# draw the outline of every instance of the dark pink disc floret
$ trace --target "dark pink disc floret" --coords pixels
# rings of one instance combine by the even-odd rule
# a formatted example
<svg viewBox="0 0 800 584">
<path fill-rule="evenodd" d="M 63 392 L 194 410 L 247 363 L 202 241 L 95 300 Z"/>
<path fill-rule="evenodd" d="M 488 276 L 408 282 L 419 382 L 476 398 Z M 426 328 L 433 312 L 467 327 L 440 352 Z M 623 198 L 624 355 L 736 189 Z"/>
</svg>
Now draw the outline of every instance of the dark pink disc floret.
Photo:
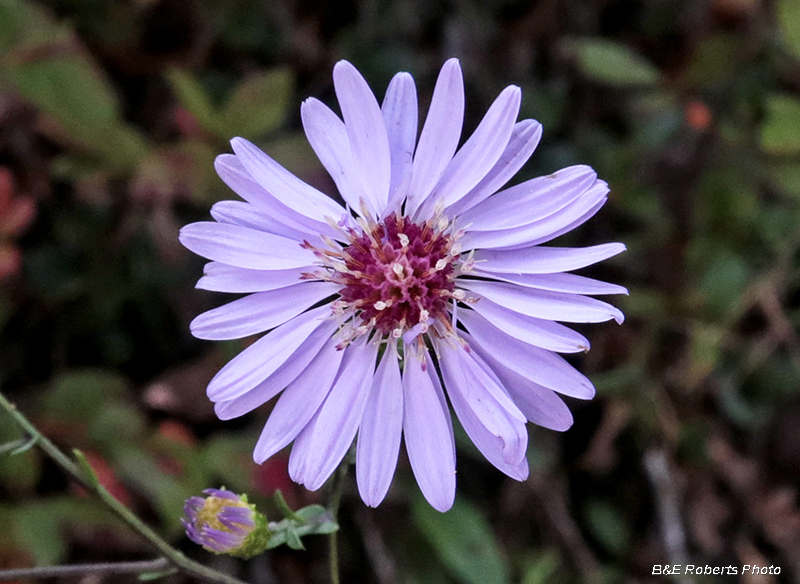
<svg viewBox="0 0 800 584">
<path fill-rule="evenodd" d="M 343 286 L 340 295 L 343 301 L 360 309 L 361 320 L 386 334 L 398 329 L 403 330 L 428 319 L 435 319 L 445 311 L 446 303 L 454 290 L 451 236 L 438 232 L 429 222 L 417 224 L 393 213 L 382 223 L 374 225 L 369 231 L 355 237 L 343 253 L 346 270 L 338 275 L 337 279 Z"/>
</svg>

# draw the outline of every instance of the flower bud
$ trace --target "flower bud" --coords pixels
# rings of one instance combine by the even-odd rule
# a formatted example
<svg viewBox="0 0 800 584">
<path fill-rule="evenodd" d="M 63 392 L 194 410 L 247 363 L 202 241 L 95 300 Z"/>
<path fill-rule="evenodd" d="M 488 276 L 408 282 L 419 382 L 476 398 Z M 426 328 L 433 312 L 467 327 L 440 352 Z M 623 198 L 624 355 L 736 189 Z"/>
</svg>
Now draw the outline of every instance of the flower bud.
<svg viewBox="0 0 800 584">
<path fill-rule="evenodd" d="M 238 557 L 248 558 L 263 552 L 266 548 L 270 533 L 266 517 L 255 509 L 254 505 L 248 503 L 246 494 L 240 496 L 223 488 L 221 489 L 207 489 L 202 492 L 208 497 L 193 496 L 185 501 L 184 510 L 186 517 L 181 520 L 190 539 L 207 550 L 217 554 L 227 554 Z"/>
</svg>

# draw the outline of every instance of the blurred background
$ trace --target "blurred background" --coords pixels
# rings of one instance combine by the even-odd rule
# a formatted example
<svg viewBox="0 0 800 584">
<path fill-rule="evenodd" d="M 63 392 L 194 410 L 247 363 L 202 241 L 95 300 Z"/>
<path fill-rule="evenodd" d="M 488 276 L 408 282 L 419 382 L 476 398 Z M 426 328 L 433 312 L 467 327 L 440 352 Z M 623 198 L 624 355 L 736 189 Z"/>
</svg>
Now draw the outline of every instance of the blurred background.
<svg viewBox="0 0 800 584">
<path fill-rule="evenodd" d="M 631 296 L 611 299 L 626 312 L 627 322 L 580 327 L 593 343 L 591 352 L 573 361 L 598 387 L 592 402 L 569 400 L 576 422 L 565 434 L 530 426 L 530 479 L 519 484 L 488 465 L 457 428 L 459 483 L 455 509 L 442 516 L 423 503 L 404 454 L 387 500 L 375 511 L 362 505 L 352 475 L 340 510 L 343 582 L 440 584 L 657 582 L 653 564 L 736 565 L 740 576 L 681 577 L 678 582 L 800 583 L 800 137 L 800 3 L 795 0 L 341 0 L 0 0 L 0 387 L 57 445 L 81 448 L 112 493 L 192 557 L 257 584 L 327 582 L 327 541 L 308 537 L 306 552 L 279 549 L 247 562 L 210 555 L 185 539 L 178 520 L 184 498 L 219 484 L 249 495 L 272 518 L 279 518 L 269 497 L 279 487 L 293 506 L 325 501 L 326 492 L 310 493 L 289 481 L 284 454 L 256 467 L 250 454 L 270 406 L 233 422 L 218 422 L 204 393 L 206 382 L 243 344 L 200 342 L 187 331 L 190 319 L 226 298 L 193 288 L 204 262 L 178 245 L 179 227 L 207 217 L 212 202 L 234 197 L 214 174 L 212 163 L 234 135 L 254 140 L 289 169 L 324 191 L 336 192 L 302 135 L 298 105 L 312 95 L 336 108 L 331 81 L 332 64 L 343 58 L 355 63 L 381 98 L 391 76 L 402 69 L 415 75 L 424 113 L 440 66 L 450 56 L 460 57 L 468 90 L 465 133 L 473 129 L 502 87 L 514 83 L 523 88 L 522 114 L 544 123 L 543 141 L 515 182 L 581 162 L 592 165 L 612 187 L 610 201 L 592 221 L 556 242 L 563 246 L 625 241 L 630 251 L 582 273 L 626 285 Z M 154 553 L 35 450 L 0 458 L 0 568 L 151 558 Z M 740 575 L 743 564 L 781 567 L 781 575 Z M 0 443 L 20 437 L 15 425 L 0 415 Z M 178 584 L 191 580 L 177 574 L 163 581 Z"/>
</svg>

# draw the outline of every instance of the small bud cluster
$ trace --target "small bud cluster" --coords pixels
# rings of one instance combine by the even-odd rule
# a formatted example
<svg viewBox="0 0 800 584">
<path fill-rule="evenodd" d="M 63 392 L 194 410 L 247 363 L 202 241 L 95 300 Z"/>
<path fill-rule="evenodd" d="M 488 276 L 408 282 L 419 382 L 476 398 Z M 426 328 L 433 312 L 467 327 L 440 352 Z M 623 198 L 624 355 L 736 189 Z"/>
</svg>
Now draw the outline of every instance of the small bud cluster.
<svg viewBox="0 0 800 584">
<path fill-rule="evenodd" d="M 197 496 L 187 499 L 184 505 L 185 518 L 181 519 L 189 538 L 209 551 L 219 554 L 227 554 L 238 557 L 248 558 L 263 552 L 266 548 L 270 533 L 266 518 L 263 514 L 256 511 L 254 505 L 248 504 L 246 495 L 239 495 L 223 489 L 204 489 L 205 498 Z"/>
</svg>

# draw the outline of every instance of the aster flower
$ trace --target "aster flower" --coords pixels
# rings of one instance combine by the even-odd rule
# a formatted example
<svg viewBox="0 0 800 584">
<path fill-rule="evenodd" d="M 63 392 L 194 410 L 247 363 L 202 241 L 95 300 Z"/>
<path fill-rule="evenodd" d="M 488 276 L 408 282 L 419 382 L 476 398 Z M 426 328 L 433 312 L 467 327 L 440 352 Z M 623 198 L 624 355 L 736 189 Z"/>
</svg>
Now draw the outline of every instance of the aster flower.
<svg viewBox="0 0 800 584">
<path fill-rule="evenodd" d="M 246 495 L 240 496 L 223 488 L 203 490 L 206 498 L 195 496 L 187 499 L 184 505 L 185 518 L 181 519 L 187 535 L 191 540 L 209 551 L 219 554 L 227 554 L 247 558 L 262 552 L 266 549 L 269 531 L 265 516 L 257 512 L 252 505 L 248 504 Z"/>
<path fill-rule="evenodd" d="M 526 421 L 561 431 L 573 424 L 570 411 L 556 393 L 587 400 L 595 394 L 591 382 L 556 354 L 587 351 L 590 343 L 581 335 L 558 322 L 596 322 L 624 318 L 618 309 L 589 295 L 627 293 L 623 287 L 564 272 L 597 263 L 626 249 L 618 242 L 577 249 L 541 245 L 589 220 L 607 200 L 608 187 L 589 166 L 574 166 L 503 189 L 531 155 L 541 137 L 541 126 L 534 120 L 517 121 L 522 91 L 514 85 L 502 91 L 472 135 L 458 149 L 464 113 L 463 79 L 458 60 L 450 59 L 441 69 L 419 139 L 416 88 L 409 73 L 395 75 L 380 106 L 361 74 L 346 60 L 335 64 L 333 78 L 342 118 L 313 97 L 302 103 L 302 120 L 308 140 L 334 181 L 346 207 L 297 178 L 248 141 L 232 139 L 233 154 L 217 157 L 216 172 L 246 202 L 222 201 L 212 207 L 213 222 L 192 223 L 181 230 L 183 245 L 209 260 L 198 288 L 249 295 L 198 316 L 190 326 L 195 337 L 214 340 L 236 339 L 269 331 L 226 365 L 210 382 L 207 392 L 222 420 L 244 415 L 282 392 L 256 445 L 253 457 L 259 464 L 294 441 L 289 462 L 290 477 L 313 491 L 323 486 L 357 437 L 356 472 L 360 497 L 371 507 L 382 502 L 394 474 L 402 435 L 415 478 L 430 505 L 443 512 L 454 503 L 456 459 L 448 400 L 471 440 L 495 467 L 519 481 L 528 477 Z"/>
</svg>

